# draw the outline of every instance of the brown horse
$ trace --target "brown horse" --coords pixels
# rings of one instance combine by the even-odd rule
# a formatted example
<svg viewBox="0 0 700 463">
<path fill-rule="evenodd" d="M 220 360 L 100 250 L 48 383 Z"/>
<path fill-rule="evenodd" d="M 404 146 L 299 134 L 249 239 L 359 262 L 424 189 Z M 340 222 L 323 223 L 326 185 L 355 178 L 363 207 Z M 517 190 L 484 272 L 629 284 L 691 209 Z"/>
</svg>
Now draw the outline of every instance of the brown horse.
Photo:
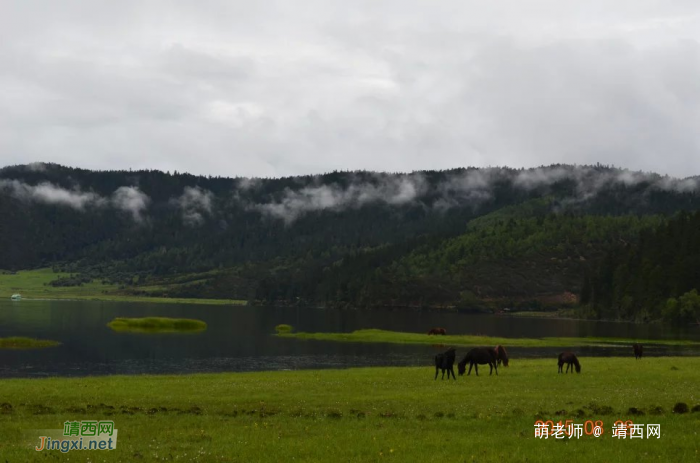
<svg viewBox="0 0 700 463">
<path fill-rule="evenodd" d="M 563 366 L 565 362 L 567 364 L 566 373 L 568 373 L 570 367 L 572 374 L 575 366 L 577 373 L 580 373 L 581 369 L 580 363 L 575 355 L 571 352 L 563 352 L 559 354 L 558 361 L 558 373 L 563 373 Z"/>
<path fill-rule="evenodd" d="M 461 377 L 466 370 L 466 363 L 469 362 L 470 364 L 468 375 L 470 375 L 473 366 L 475 369 L 477 377 L 478 375 L 478 364 L 488 364 L 490 367 L 490 374 L 493 374 L 493 370 L 495 369 L 498 376 L 497 367 L 497 361 L 495 349 L 490 347 L 478 347 L 469 351 L 462 361 L 458 363 L 458 370 Z"/>
<path fill-rule="evenodd" d="M 500 345 L 498 345 L 495 349 L 498 366 L 500 366 L 502 362 L 504 366 L 507 367 L 509 366 L 509 362 L 508 355 L 504 347 Z"/>
<path fill-rule="evenodd" d="M 429 330 L 427 334 L 430 335 L 446 335 L 447 333 L 445 328 L 434 328 L 430 330 Z"/>
<path fill-rule="evenodd" d="M 435 356 L 435 379 L 437 379 L 438 374 L 438 370 L 442 370 L 442 379 L 444 379 L 445 371 L 447 371 L 448 379 L 449 380 L 451 374 L 456 381 L 456 378 L 453 367 L 455 360 L 456 355 L 455 348 L 449 348 L 445 353 L 439 354 Z"/>
<path fill-rule="evenodd" d="M 642 358 L 643 350 L 643 346 L 640 344 L 636 343 L 631 347 L 633 347 L 634 355 L 635 355 L 635 359 L 640 359 Z"/>
</svg>

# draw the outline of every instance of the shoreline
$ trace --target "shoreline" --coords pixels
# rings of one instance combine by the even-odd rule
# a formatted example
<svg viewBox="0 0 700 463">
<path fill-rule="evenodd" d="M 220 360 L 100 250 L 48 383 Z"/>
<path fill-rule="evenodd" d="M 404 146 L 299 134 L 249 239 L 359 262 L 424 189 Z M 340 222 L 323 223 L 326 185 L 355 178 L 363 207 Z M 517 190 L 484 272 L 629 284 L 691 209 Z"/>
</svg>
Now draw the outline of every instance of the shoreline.
<svg viewBox="0 0 700 463">
<path fill-rule="evenodd" d="M 532 338 L 511 338 L 475 335 L 436 335 L 432 336 L 422 333 L 401 332 L 375 329 L 364 329 L 346 333 L 328 333 L 284 332 L 276 333 L 275 336 L 288 339 L 342 342 L 370 343 L 444 345 L 468 347 L 472 346 L 501 344 L 506 347 L 533 348 L 556 347 L 626 347 L 636 343 L 659 346 L 700 348 L 700 341 L 688 340 L 667 340 L 595 337 L 554 337 Z"/>
<path fill-rule="evenodd" d="M 156 380 L 168 378 L 182 381 L 202 376 L 208 376 L 224 378 L 228 376 L 249 375 L 274 375 L 287 373 L 312 374 L 322 375 L 332 372 L 350 372 L 354 370 L 386 370 L 391 369 L 408 371 L 412 370 L 435 371 L 430 357 L 426 357 L 422 362 L 403 365 L 357 365 L 344 367 L 340 366 L 297 368 L 289 368 L 254 370 L 190 371 L 143 372 L 129 373 L 74 373 L 68 374 L 54 373 L 14 376 L 15 375 L 0 376 L 0 386 L 6 381 L 28 381 L 63 380 L 70 381 L 89 380 L 104 381 L 120 379 L 149 379 Z M 627 362 L 634 359 L 633 355 L 590 355 L 590 353 L 579 353 L 576 358 L 587 363 L 600 361 Z M 556 355 L 552 356 L 511 357 L 509 362 L 519 366 L 544 362 L 548 365 L 556 364 Z M 664 355 L 645 356 L 644 360 L 655 359 L 651 361 L 695 361 L 700 360 L 700 351 L 690 355 L 682 355 L 675 353 Z M 501 375 L 505 372 L 512 371 L 512 365 L 506 368 L 501 365 L 497 368 Z M 458 357 L 462 358 L 466 351 L 460 351 Z M 488 365 L 480 365 L 480 372 L 482 368 L 488 370 Z"/>
<path fill-rule="evenodd" d="M 42 297 L 22 296 L 22 299 L 13 301 L 9 297 L 5 298 L 12 303 L 20 304 L 25 301 L 29 302 L 38 301 L 44 301 L 48 302 L 61 301 L 115 302 L 154 303 L 190 304 L 191 305 L 223 305 L 248 306 L 247 302 L 242 300 L 228 299 L 209 299 L 187 298 L 172 298 L 158 297 L 136 296 L 109 296 L 103 297 L 92 295 L 84 296 L 72 295 L 64 297 L 59 296 L 49 297 Z"/>
</svg>

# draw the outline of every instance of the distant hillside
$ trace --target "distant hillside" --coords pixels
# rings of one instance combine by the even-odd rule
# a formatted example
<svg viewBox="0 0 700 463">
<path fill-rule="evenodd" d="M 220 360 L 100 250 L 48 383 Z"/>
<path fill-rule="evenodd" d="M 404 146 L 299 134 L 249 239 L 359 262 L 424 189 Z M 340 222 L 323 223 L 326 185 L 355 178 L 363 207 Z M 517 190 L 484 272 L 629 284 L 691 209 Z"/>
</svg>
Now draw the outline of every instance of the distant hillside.
<svg viewBox="0 0 700 463">
<path fill-rule="evenodd" d="M 600 259 L 586 274 L 582 295 L 583 302 L 590 305 L 599 317 L 647 320 L 662 318 L 672 322 L 700 324 L 700 297 L 698 293 L 700 286 L 700 213 L 691 214 L 681 213 L 660 226 L 644 230 L 636 242 L 620 244 L 609 249 L 604 259 Z"/>
<path fill-rule="evenodd" d="M 80 284 L 81 278 L 97 278 L 122 284 L 126 291 L 148 295 L 244 299 L 275 304 L 434 306 L 478 307 L 486 303 L 529 303 L 568 300 L 582 289 L 586 268 L 600 260 L 616 242 L 634 243 L 642 230 L 657 228 L 668 217 L 682 210 L 693 211 L 700 207 L 700 183 L 697 178 L 678 179 L 602 166 L 556 165 L 534 169 L 474 168 L 394 174 L 367 172 L 335 172 L 323 175 L 265 179 L 207 177 L 156 171 L 94 171 L 38 163 L 0 169 L 0 268 L 8 270 L 54 266 L 84 276 L 60 284 Z"/>
</svg>

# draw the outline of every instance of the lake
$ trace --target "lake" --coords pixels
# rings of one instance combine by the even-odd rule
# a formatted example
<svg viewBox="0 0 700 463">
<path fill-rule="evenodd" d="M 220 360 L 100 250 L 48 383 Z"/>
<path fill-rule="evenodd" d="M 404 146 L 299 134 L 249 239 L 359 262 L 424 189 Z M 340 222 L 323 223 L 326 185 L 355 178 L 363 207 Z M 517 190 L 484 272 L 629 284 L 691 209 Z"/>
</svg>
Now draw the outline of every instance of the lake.
<svg viewBox="0 0 700 463">
<path fill-rule="evenodd" d="M 291 324 L 297 331 L 320 332 L 346 332 L 366 328 L 374 328 L 412 332 L 424 332 L 435 326 L 445 326 L 450 334 L 478 334 L 509 337 L 580 336 L 613 336 L 645 339 L 700 339 L 697 328 L 678 329 L 659 324 L 645 325 L 628 323 L 526 318 L 417 311 L 330 310 L 307 308 L 288 308 L 81 301 L 0 300 L 0 337 L 22 336 L 61 341 L 61 347 L 34 350 L 0 350 L 0 377 L 76 376 L 118 374 L 156 374 L 350 367 L 357 366 L 432 366 L 432 357 L 444 347 L 425 345 L 359 344 L 281 339 L 274 336 L 274 327 L 281 323 Z M 195 334 L 142 334 L 114 332 L 105 325 L 115 317 L 141 317 L 160 316 L 201 319 L 209 325 L 207 331 Z M 563 348 L 507 348 L 512 358 L 551 356 L 556 365 L 556 355 Z M 696 349 L 645 345 L 645 355 L 699 355 Z M 632 355 L 630 348 L 589 348 L 576 348 L 583 355 Z M 466 348 L 458 348 L 458 357 L 466 353 Z"/>
</svg>

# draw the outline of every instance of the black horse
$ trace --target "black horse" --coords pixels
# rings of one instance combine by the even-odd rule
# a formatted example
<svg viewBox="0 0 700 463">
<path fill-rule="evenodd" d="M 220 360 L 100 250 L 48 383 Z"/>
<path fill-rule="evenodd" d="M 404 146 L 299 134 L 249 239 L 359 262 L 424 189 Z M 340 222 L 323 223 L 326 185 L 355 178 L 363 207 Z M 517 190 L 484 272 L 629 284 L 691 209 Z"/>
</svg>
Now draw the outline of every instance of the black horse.
<svg viewBox="0 0 700 463">
<path fill-rule="evenodd" d="M 478 364 L 488 364 L 490 367 L 490 374 L 492 374 L 494 369 L 496 370 L 496 374 L 498 375 L 497 368 L 497 357 L 495 349 L 491 347 L 478 347 L 469 351 L 462 361 L 459 362 L 458 369 L 460 376 L 464 375 L 466 368 L 466 364 L 468 361 L 470 365 L 468 375 L 470 375 L 473 366 L 475 369 L 477 377 L 478 375 Z"/>
<path fill-rule="evenodd" d="M 437 379 L 439 369 L 442 370 L 442 379 L 444 379 L 445 371 L 447 371 L 448 379 L 449 380 L 451 374 L 456 381 L 456 378 L 453 367 L 455 361 L 456 355 L 454 348 L 450 348 L 445 353 L 439 354 L 435 356 L 435 379 Z"/>
<path fill-rule="evenodd" d="M 568 373 L 570 367 L 572 374 L 575 366 L 577 373 L 580 373 L 581 369 L 580 363 L 575 355 L 571 352 L 563 352 L 559 354 L 558 361 L 558 373 L 564 373 L 563 368 L 564 363 L 567 363 L 566 373 Z"/>
<path fill-rule="evenodd" d="M 643 346 L 640 344 L 636 343 L 632 345 L 635 356 L 635 359 L 640 359 L 642 358 L 643 350 Z"/>
</svg>

